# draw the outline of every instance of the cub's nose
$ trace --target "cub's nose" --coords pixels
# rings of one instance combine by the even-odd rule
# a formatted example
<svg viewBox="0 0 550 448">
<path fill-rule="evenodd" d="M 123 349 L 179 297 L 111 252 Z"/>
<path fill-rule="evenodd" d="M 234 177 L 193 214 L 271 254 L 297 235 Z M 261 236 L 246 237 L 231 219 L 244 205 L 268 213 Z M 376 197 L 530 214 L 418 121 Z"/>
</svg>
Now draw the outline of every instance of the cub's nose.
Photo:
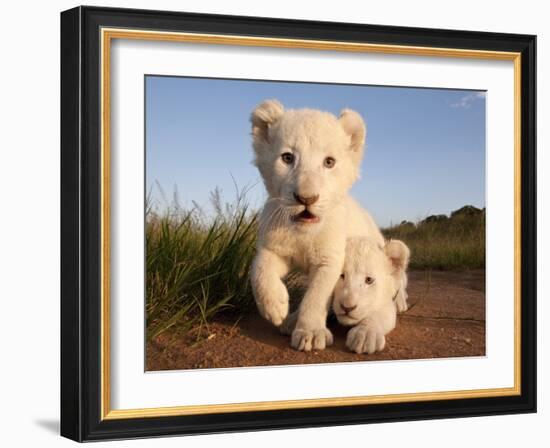
<svg viewBox="0 0 550 448">
<path fill-rule="evenodd" d="M 340 305 L 345 314 L 348 314 L 355 309 L 356 309 L 357 305 L 351 306 L 352 307 L 347 307 L 342 304 Z"/>
<path fill-rule="evenodd" d="M 319 195 L 311 196 L 307 197 L 299 195 L 296 193 L 294 193 L 294 197 L 297 202 L 303 205 L 308 206 L 313 204 L 318 201 L 319 197 Z"/>
</svg>

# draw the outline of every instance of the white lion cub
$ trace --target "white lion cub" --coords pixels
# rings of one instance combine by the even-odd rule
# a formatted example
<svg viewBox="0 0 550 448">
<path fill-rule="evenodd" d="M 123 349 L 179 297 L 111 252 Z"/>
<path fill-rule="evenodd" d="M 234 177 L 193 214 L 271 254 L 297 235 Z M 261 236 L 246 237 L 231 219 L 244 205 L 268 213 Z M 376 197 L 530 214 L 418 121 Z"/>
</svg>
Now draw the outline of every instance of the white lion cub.
<svg viewBox="0 0 550 448">
<path fill-rule="evenodd" d="M 373 219 L 347 193 L 358 177 L 366 133 L 366 128 L 360 114 L 345 108 L 338 118 L 330 113 L 310 109 L 286 110 L 277 100 L 267 100 L 256 107 L 251 116 L 255 163 L 261 174 L 269 197 L 260 215 L 256 255 L 252 266 L 250 278 L 255 300 L 261 315 L 277 327 L 290 327 L 292 347 L 305 351 L 323 349 L 332 343 L 332 335 L 325 325 L 330 308 L 332 293 L 344 263 L 346 239 L 353 236 L 364 236 L 383 245 L 384 239 Z M 296 315 L 289 317 L 289 295 L 282 279 L 294 268 L 308 274 L 308 286 Z"/>
<path fill-rule="evenodd" d="M 365 237 L 356 237 L 347 239 L 345 263 L 342 273 L 335 287 L 333 298 L 333 310 L 339 322 L 344 325 L 353 327 L 347 334 L 346 345 L 352 352 L 372 354 L 385 348 L 385 335 L 394 329 L 396 322 L 397 300 L 400 290 L 405 286 L 406 272 L 410 256 L 410 251 L 404 243 L 398 240 L 391 240 L 383 246 Z"/>
</svg>

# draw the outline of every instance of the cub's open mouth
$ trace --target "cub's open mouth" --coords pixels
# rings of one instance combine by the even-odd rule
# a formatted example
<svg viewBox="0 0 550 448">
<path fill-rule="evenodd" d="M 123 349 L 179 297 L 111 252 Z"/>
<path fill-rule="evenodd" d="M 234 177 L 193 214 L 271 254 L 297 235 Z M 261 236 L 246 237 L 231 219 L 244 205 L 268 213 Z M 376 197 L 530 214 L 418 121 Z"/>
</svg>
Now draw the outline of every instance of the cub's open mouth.
<svg viewBox="0 0 550 448">
<path fill-rule="evenodd" d="M 305 209 L 303 211 L 298 214 L 293 216 L 292 220 L 296 222 L 308 224 L 318 223 L 319 221 L 319 217 L 313 214 L 309 211 L 309 210 Z"/>
</svg>

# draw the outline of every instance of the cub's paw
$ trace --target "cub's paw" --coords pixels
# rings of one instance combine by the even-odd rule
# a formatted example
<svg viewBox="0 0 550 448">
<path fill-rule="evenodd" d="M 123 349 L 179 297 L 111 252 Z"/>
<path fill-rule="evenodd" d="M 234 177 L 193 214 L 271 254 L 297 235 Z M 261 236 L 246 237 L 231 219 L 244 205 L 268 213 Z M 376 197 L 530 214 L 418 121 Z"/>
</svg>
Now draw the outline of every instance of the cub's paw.
<svg viewBox="0 0 550 448">
<path fill-rule="evenodd" d="M 372 324 L 362 325 L 360 324 L 351 329 L 347 334 L 346 343 L 346 347 L 352 351 L 359 354 L 362 353 L 372 354 L 376 352 L 384 349 L 386 340 L 384 334 L 376 325 Z"/>
<path fill-rule="evenodd" d="M 295 349 L 301 351 L 322 350 L 333 344 L 333 337 L 331 332 L 326 328 L 321 328 L 313 330 L 299 329 L 294 329 L 291 338 L 291 346 Z"/>
<path fill-rule="evenodd" d="M 256 301 L 257 306 L 260 313 L 262 317 L 270 322 L 277 327 L 281 326 L 284 321 L 287 317 L 289 312 L 289 306 L 288 295 L 283 295 L 279 298 L 267 298 L 260 301 Z"/>
<path fill-rule="evenodd" d="M 401 290 L 397 293 L 397 295 L 395 300 L 397 312 L 399 313 L 403 313 L 407 311 L 408 310 L 407 297 L 408 297 L 407 293 Z"/>
</svg>

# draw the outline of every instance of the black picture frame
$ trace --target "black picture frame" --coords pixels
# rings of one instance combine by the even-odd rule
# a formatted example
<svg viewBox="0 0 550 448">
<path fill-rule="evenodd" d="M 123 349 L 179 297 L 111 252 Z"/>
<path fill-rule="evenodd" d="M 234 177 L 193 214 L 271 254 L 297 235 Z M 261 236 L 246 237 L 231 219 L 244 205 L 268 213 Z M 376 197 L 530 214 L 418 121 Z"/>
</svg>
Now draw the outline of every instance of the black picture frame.
<svg viewBox="0 0 550 448">
<path fill-rule="evenodd" d="M 91 7 L 78 7 L 61 13 L 61 373 L 61 435 L 79 441 L 306 427 L 536 412 L 536 60 L 536 36 L 526 35 L 323 22 Z M 101 419 L 101 319 L 101 264 L 100 241 L 101 226 L 100 79 L 100 31 L 102 27 L 313 40 L 321 41 L 356 42 L 410 46 L 513 52 L 521 54 L 521 347 L 521 394 L 511 396 L 261 411 L 119 419 Z"/>
</svg>

